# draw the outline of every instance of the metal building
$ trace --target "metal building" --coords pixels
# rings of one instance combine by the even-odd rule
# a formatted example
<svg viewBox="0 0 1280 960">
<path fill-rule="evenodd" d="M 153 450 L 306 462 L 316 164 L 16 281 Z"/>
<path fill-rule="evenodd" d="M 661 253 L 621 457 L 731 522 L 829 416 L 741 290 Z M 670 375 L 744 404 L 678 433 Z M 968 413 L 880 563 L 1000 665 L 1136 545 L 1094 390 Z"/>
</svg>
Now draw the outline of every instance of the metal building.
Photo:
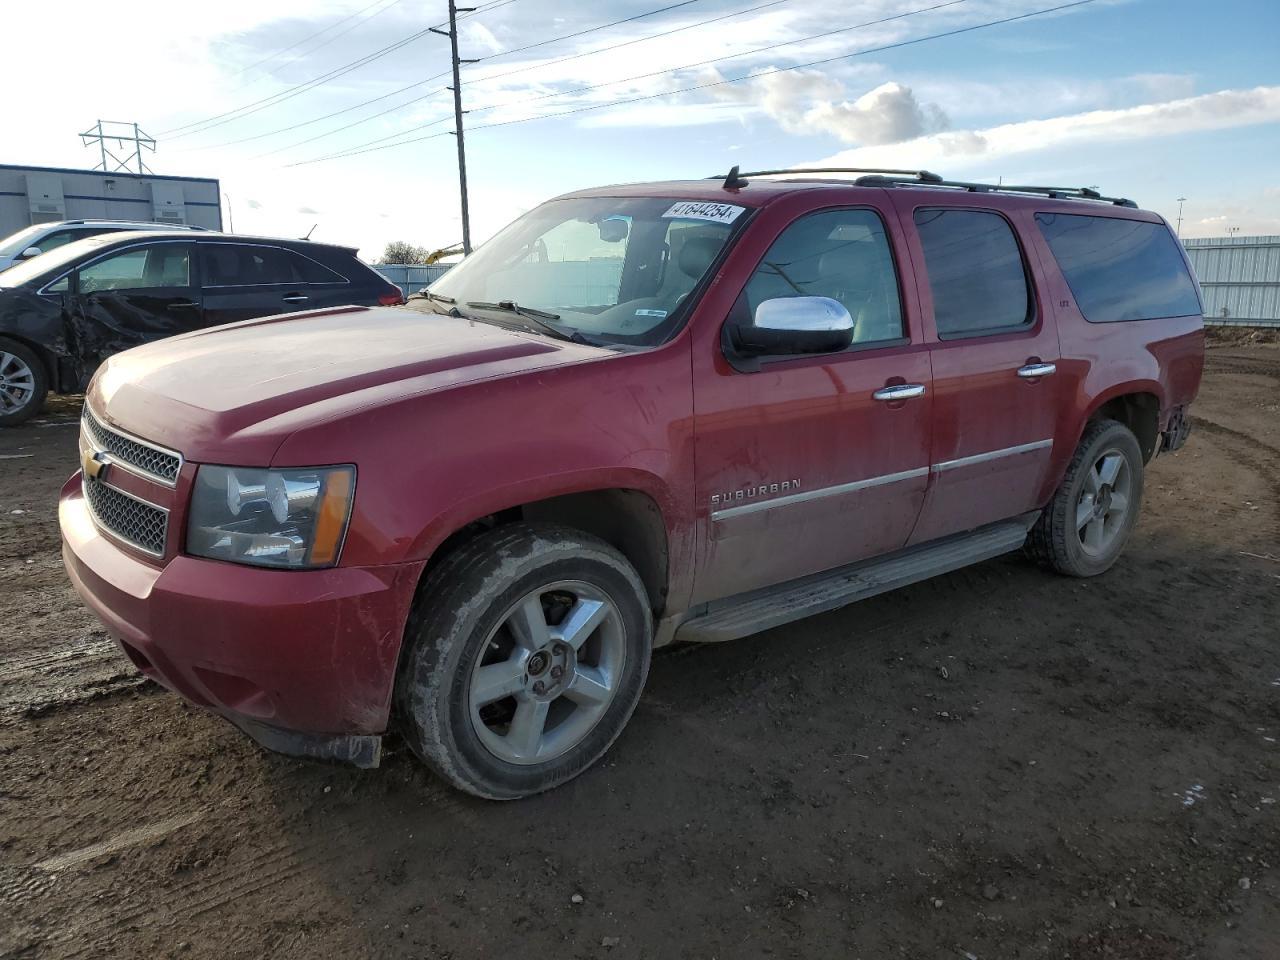
<svg viewBox="0 0 1280 960">
<path fill-rule="evenodd" d="M 1280 327 L 1280 236 L 1233 237 L 1188 239 L 1183 242 L 1197 274 L 1204 295 L 1206 322 L 1224 325 Z"/>
<path fill-rule="evenodd" d="M 76 219 L 108 219 L 187 224 L 218 230 L 222 228 L 220 186 L 216 179 L 165 176 L 0 164 L 0 238 L 33 224 Z"/>
</svg>

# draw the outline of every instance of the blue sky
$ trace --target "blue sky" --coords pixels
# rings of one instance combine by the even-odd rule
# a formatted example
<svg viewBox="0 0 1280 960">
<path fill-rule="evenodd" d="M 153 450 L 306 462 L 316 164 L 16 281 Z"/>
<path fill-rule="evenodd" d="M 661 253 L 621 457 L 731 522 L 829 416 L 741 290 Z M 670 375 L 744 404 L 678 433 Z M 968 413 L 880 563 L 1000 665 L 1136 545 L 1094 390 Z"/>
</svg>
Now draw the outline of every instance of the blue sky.
<svg viewBox="0 0 1280 960">
<path fill-rule="evenodd" d="M 729 167 L 801 166 L 817 162 L 924 167 L 955 177 L 1096 185 L 1175 218 L 1178 196 L 1186 196 L 1184 236 L 1280 232 L 1280 4 L 1271 0 L 1099 0 L 1067 10 L 855 57 L 845 55 L 1050 8 L 1063 0 L 621 0 L 581 4 L 502 0 L 462 22 L 463 55 L 487 58 L 464 71 L 474 235 L 479 240 L 549 195 L 602 183 L 709 175 Z M 100 2 L 49 2 L 9 11 L 0 50 L 13 76 L 31 76 L 30 94 L 6 103 L 7 129 L 28 132 L 5 143 L 3 162 L 78 166 L 93 160 L 74 134 L 98 118 L 137 121 L 161 142 L 150 164 L 154 172 L 221 177 L 238 230 L 291 235 L 317 225 L 316 238 L 351 243 L 370 259 L 392 238 L 438 247 L 459 239 L 455 153 L 443 80 L 422 81 L 448 68 L 446 39 L 428 34 L 363 67 L 251 113 L 238 108 L 279 94 L 440 22 L 447 7 L 439 0 L 226 0 L 215 7 L 135 0 L 128 20 Z M 42 48 L 21 39 L 55 29 L 60 37 L 57 65 L 107 63 L 108 70 L 56 70 Z M 600 31 L 592 28 L 674 4 L 675 8 Z M 580 31 L 591 32 L 520 53 L 512 49 Z M 309 163 L 378 140 L 368 153 Z M 804 38 L 891 16 L 898 18 L 809 40 Z M 354 105 L 412 84 L 419 86 L 365 107 Z M 570 109 L 573 115 L 530 120 Z"/>
</svg>

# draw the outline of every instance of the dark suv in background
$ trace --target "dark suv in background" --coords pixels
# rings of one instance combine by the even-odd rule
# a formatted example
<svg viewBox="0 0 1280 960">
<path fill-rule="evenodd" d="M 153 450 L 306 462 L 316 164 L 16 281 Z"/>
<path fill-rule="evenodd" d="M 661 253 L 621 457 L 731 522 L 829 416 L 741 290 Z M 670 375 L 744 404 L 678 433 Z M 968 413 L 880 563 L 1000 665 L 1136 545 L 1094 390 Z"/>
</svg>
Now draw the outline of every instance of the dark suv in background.
<svg viewBox="0 0 1280 960">
<path fill-rule="evenodd" d="M 154 340 L 215 325 L 315 308 L 401 304 L 401 290 L 357 259 L 355 249 L 312 242 L 211 234 L 190 235 L 156 231 L 105 234 L 74 242 L 0 272 L 0 426 L 18 424 L 38 412 L 49 390 L 66 393 L 82 391 L 100 362 L 117 352 Z"/>
</svg>

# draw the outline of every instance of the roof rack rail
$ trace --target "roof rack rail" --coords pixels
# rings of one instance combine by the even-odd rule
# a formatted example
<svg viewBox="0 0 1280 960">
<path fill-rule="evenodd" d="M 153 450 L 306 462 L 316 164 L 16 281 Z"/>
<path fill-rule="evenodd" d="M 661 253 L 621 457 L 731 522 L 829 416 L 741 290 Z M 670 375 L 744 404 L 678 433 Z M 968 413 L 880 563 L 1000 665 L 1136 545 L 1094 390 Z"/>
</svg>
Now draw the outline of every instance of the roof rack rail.
<svg viewBox="0 0 1280 960">
<path fill-rule="evenodd" d="M 723 179 L 725 189 L 737 189 L 748 184 L 747 177 L 792 174 L 850 173 L 901 176 L 910 176 L 921 182 L 932 183 L 940 183 L 944 180 L 938 175 L 925 170 L 886 169 L 880 168 L 847 168 L 841 167 L 819 168 L 796 168 L 740 172 L 739 165 L 734 165 L 727 175 L 716 175 L 706 179 Z"/>
<path fill-rule="evenodd" d="M 1106 196 L 1089 187 L 1063 187 L 995 184 L 947 180 L 940 178 L 903 176 L 898 173 L 883 175 L 877 172 L 873 175 L 861 177 L 854 183 L 861 186 L 891 187 L 896 186 L 924 185 L 960 189 L 976 193 L 999 192 L 1010 193 L 1039 194 L 1055 199 L 1087 200 L 1132 208 L 1138 205 L 1130 199 Z"/>
</svg>

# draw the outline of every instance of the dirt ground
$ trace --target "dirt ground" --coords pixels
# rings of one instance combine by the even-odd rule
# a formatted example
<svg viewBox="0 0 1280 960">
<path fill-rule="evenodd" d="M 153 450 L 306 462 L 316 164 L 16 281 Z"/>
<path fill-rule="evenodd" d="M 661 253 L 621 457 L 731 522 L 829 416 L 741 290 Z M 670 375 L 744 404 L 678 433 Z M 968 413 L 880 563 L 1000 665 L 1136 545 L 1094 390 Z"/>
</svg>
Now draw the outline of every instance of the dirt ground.
<svg viewBox="0 0 1280 960">
<path fill-rule="evenodd" d="M 601 765 L 556 793 L 511 805 L 475 801 L 443 788 L 396 746 L 381 770 L 363 772 L 269 756 L 230 727 L 138 678 L 72 594 L 60 565 L 54 495 L 74 466 L 77 404 L 59 400 L 41 421 L 0 435 L 0 957 L 627 957 L 1076 958 L 1280 958 L 1280 345 L 1239 339 L 1213 346 L 1189 446 L 1151 465 L 1142 520 L 1125 558 L 1107 576 L 1083 583 L 1049 575 L 1012 556 L 734 644 L 660 652 L 635 719 Z"/>
</svg>

